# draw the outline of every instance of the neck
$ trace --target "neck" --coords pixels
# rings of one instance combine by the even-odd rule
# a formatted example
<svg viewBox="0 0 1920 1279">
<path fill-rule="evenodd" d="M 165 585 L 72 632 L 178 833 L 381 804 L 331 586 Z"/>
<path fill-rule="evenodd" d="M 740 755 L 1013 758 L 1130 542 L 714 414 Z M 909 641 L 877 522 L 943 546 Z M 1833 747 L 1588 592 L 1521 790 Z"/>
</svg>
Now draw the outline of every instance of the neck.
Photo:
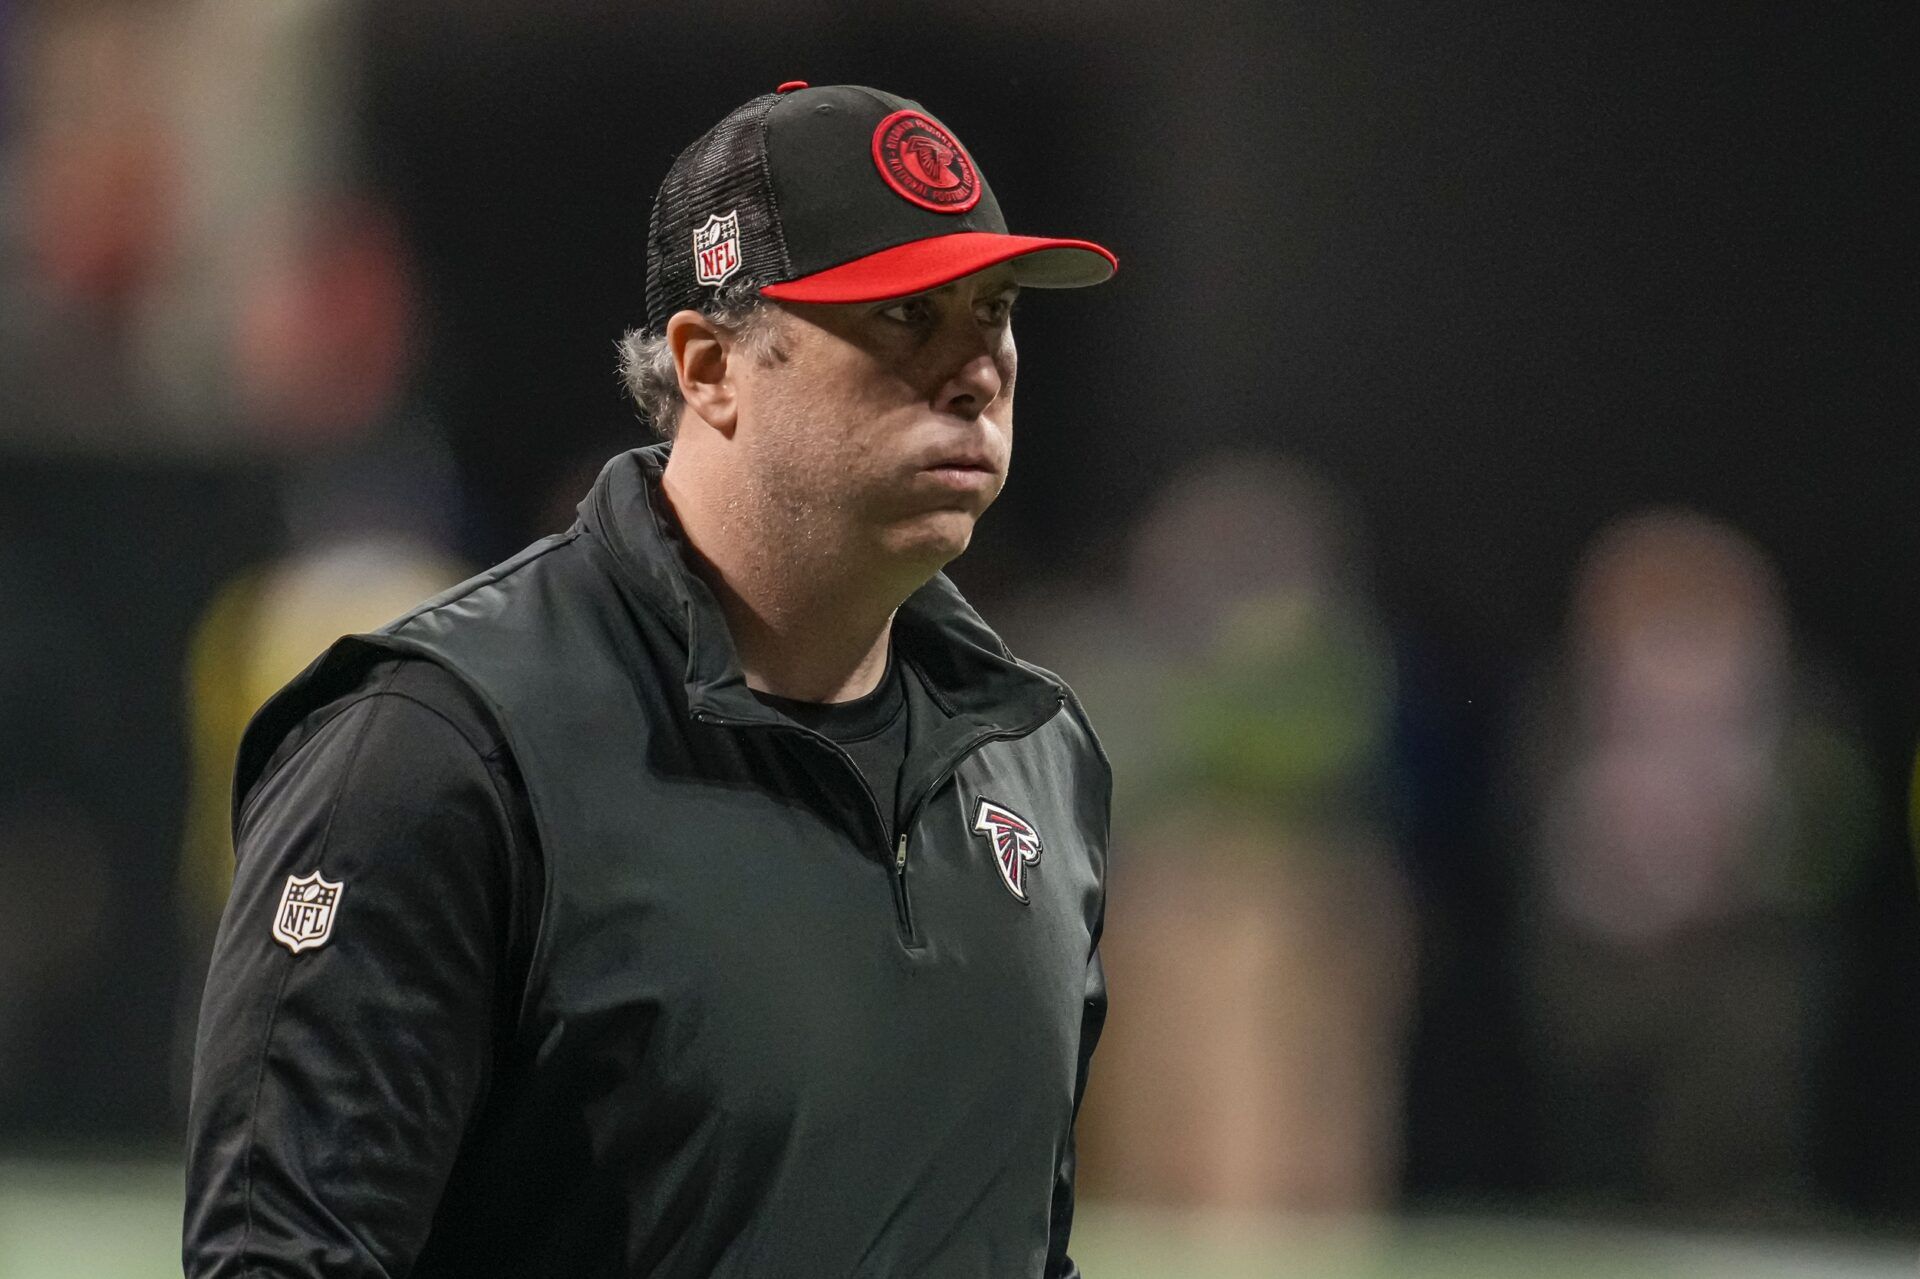
<svg viewBox="0 0 1920 1279">
<path fill-rule="evenodd" d="M 748 685 L 755 690 L 798 700 L 829 702 L 852 700 L 873 691 L 885 673 L 892 617 L 901 603 L 919 584 L 849 555 L 844 539 L 828 536 L 772 503 L 753 499 L 738 476 L 718 472 L 690 449 L 685 463 L 678 447 L 670 456 L 660 489 L 694 552 L 692 561 L 722 610 Z"/>
</svg>

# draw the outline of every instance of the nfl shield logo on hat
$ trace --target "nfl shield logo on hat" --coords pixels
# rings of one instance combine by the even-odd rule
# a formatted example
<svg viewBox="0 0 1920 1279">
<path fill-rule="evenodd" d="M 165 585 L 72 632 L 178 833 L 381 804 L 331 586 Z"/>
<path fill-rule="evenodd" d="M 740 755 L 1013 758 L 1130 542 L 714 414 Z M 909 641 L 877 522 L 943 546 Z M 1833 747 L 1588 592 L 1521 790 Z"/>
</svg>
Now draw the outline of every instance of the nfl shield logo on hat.
<svg viewBox="0 0 1920 1279">
<path fill-rule="evenodd" d="M 723 215 L 711 215 L 703 226 L 695 230 L 693 238 L 697 282 L 707 285 L 720 285 L 739 269 L 740 263 L 739 225 L 736 210 Z"/>
<path fill-rule="evenodd" d="M 345 882 L 328 882 L 316 871 L 306 876 L 289 876 L 278 905 L 272 928 L 273 938 L 294 953 L 321 946 L 329 940 Z"/>
</svg>

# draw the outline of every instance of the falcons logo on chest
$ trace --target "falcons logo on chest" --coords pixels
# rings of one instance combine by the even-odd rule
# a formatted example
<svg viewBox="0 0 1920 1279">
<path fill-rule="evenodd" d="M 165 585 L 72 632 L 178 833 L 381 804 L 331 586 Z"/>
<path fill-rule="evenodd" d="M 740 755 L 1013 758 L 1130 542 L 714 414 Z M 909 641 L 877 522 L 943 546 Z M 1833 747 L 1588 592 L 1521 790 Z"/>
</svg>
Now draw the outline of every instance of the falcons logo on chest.
<svg viewBox="0 0 1920 1279">
<path fill-rule="evenodd" d="M 982 798 L 980 802 L 972 832 L 988 837 L 1001 879 L 1009 891 L 1023 903 L 1028 901 L 1026 885 L 1028 867 L 1039 861 L 1042 850 L 1041 839 L 1032 824 L 1009 809 Z"/>
</svg>

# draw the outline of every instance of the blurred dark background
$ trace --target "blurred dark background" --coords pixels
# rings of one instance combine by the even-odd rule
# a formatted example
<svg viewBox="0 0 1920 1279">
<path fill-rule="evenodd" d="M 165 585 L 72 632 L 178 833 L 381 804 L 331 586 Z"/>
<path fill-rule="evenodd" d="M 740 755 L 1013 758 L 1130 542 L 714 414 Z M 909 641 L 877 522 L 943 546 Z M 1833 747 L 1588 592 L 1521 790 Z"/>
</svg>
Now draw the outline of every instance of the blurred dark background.
<svg viewBox="0 0 1920 1279">
<path fill-rule="evenodd" d="M 1472 5 L 684 5 L 17 1 L 0 5 L 6 111 L 0 129 L 0 1139 L 10 1152 L 175 1150 L 187 1041 L 222 885 L 226 769 L 245 714 L 323 646 L 565 524 L 604 459 L 650 439 L 614 376 L 614 340 L 641 318 L 647 209 L 673 154 L 732 107 L 786 79 L 874 84 L 925 102 L 980 159 L 1015 230 L 1098 239 L 1122 260 L 1109 287 L 1022 299 L 1018 467 L 954 577 L 1017 648 L 1080 686 L 1118 762 L 1113 1063 L 1087 1100 L 1089 1195 L 1317 1211 L 1485 1208 L 1915 1235 L 1920 1221 L 1920 914 L 1906 822 L 1920 704 L 1912 241 L 1915 101 L 1898 12 L 1880 7 Z M 1243 1122 L 1153 1129 L 1154 1098 L 1207 1079 Z M 1155 993 L 1206 947 L 1213 1005 L 1174 1017 Z M 1183 910 L 1208 896 L 1260 904 L 1242 923 Z M 1238 1055 L 1205 1045 L 1257 1022 L 1263 1039 Z"/>
</svg>

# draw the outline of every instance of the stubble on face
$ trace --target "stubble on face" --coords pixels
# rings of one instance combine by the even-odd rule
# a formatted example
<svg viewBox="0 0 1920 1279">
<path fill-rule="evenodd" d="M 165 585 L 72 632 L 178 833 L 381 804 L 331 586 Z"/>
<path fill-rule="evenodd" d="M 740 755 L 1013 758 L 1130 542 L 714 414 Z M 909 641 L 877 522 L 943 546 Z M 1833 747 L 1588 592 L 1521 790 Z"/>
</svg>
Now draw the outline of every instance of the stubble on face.
<svg viewBox="0 0 1920 1279">
<path fill-rule="evenodd" d="M 934 339 L 877 318 L 870 307 L 779 308 L 767 319 L 774 327 L 750 371 L 751 424 L 742 441 L 751 456 L 745 483 L 729 500 L 730 517 L 750 523 L 786 563 L 871 564 L 875 570 L 923 580 L 967 548 L 974 524 L 1004 484 L 1011 441 L 1011 409 L 1016 357 L 1010 326 L 978 339 L 997 346 L 991 357 L 1001 386 L 990 402 L 971 414 L 942 412 L 932 403 L 956 358 Z M 995 474 L 975 492 L 944 492 L 919 473 L 927 455 L 952 448 L 972 449 L 991 458 Z"/>
<path fill-rule="evenodd" d="M 752 425 L 742 440 L 750 463 L 741 473 L 741 484 L 728 498 L 729 512 L 786 557 L 812 562 L 838 552 L 851 513 L 842 470 L 830 445 L 832 428 L 822 431 L 820 423 L 830 422 L 834 407 L 810 375 L 815 353 L 806 350 L 810 336 L 800 322 L 777 306 L 761 321 L 773 326 L 760 351 L 754 354 Z"/>
</svg>

